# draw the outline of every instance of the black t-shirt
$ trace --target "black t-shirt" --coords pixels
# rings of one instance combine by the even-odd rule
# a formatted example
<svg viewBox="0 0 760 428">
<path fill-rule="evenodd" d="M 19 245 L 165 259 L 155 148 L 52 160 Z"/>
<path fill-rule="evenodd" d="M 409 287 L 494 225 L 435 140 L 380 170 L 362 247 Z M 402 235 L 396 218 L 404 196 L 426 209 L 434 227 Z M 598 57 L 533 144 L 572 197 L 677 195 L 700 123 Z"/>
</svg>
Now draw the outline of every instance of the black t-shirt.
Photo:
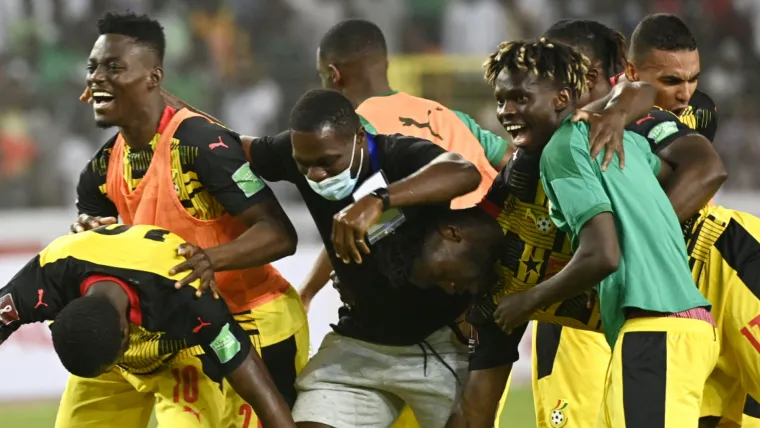
<svg viewBox="0 0 760 428">
<path fill-rule="evenodd" d="M 338 290 L 345 305 L 339 312 L 339 323 L 332 328 L 339 334 L 375 343 L 401 346 L 419 343 L 435 331 L 454 322 L 465 310 L 470 301 L 470 296 L 450 296 L 438 288 L 423 290 L 409 283 L 392 285 L 386 270 L 378 260 L 377 254 L 380 246 L 389 245 L 397 238 L 391 235 L 372 245 L 370 256 L 364 256 L 362 264 L 346 264 L 336 258 L 331 238 L 333 216 L 353 202 L 353 198 L 337 201 L 329 201 L 313 191 L 293 160 L 290 133 L 286 131 L 273 137 L 264 137 L 254 140 L 250 150 L 250 160 L 254 173 L 269 181 L 287 181 L 296 185 L 317 227 L 339 281 Z M 401 180 L 413 174 L 445 151 L 431 142 L 407 136 L 382 134 L 373 136 L 376 147 L 376 161 L 389 183 Z M 405 207 L 403 211 L 407 220 L 394 234 L 402 237 L 407 234 L 413 235 L 428 224 L 431 215 L 447 206 Z M 358 186 L 368 177 L 360 177 Z M 370 162 L 366 152 L 363 162 Z"/>
</svg>

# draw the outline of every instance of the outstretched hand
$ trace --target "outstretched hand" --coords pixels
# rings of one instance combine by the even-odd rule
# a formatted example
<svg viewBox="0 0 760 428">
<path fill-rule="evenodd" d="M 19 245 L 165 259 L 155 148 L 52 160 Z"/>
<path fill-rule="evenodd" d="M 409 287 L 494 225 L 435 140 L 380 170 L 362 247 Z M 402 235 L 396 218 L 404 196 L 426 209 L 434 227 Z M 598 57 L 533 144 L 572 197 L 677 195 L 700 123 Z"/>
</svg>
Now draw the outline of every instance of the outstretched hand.
<svg viewBox="0 0 760 428">
<path fill-rule="evenodd" d="M 625 157 L 623 145 L 623 135 L 626 125 L 624 115 L 610 110 L 604 110 L 598 113 L 594 113 L 583 110 L 577 110 L 571 119 L 574 124 L 580 121 L 586 122 L 590 125 L 589 136 L 590 151 L 592 159 L 596 159 L 600 152 L 606 148 L 606 151 L 601 166 L 601 170 L 605 171 L 612 160 L 615 153 L 618 153 L 620 169 L 623 169 L 625 164 Z"/>
<path fill-rule="evenodd" d="M 206 252 L 199 247 L 188 243 L 184 243 L 179 246 L 177 251 L 180 256 L 184 256 L 187 260 L 171 269 L 169 275 L 175 275 L 182 272 L 191 271 L 189 275 L 179 281 L 175 284 L 175 288 L 179 289 L 190 284 L 196 280 L 200 279 L 200 284 L 195 294 L 198 298 L 206 291 L 211 290 L 215 299 L 219 299 L 220 295 L 215 280 L 215 274 L 212 263 Z"/>
</svg>

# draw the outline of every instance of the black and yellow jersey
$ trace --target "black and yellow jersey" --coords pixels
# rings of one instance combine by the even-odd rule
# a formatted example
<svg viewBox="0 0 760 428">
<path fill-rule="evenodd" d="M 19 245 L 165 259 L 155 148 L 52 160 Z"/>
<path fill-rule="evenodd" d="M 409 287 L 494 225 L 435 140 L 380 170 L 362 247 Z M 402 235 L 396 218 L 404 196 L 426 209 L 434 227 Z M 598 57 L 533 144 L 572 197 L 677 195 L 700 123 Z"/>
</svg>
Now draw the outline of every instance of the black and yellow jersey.
<svg viewBox="0 0 760 428">
<path fill-rule="evenodd" d="M 568 263 L 572 256 L 571 245 L 567 236 L 556 228 L 549 217 L 548 208 L 549 201 L 544 192 L 539 175 L 540 157 L 518 150 L 503 170 L 499 173 L 486 197 L 479 206 L 497 220 L 504 234 L 503 248 L 497 266 L 500 282 L 469 311 L 467 319 L 478 331 L 470 359 L 470 370 L 482 370 L 514 362 L 518 358 L 517 345 L 522 335 L 524 327 L 508 335 L 502 332 L 493 320 L 494 310 L 503 296 L 529 289 L 556 274 Z M 588 309 L 589 292 L 543 308 L 533 315 L 533 319 L 589 330 L 601 331 L 601 321 L 597 305 Z"/>
<path fill-rule="evenodd" d="M 219 124 L 210 122 L 202 117 L 193 117 L 182 122 L 174 134 L 170 148 L 173 180 L 179 201 L 190 215 L 200 220 L 213 220 L 226 213 L 236 216 L 268 197 L 275 197 L 264 182 L 253 175 L 237 134 Z M 82 171 L 77 187 L 77 208 L 80 214 L 118 217 L 118 210 L 107 194 L 106 178 L 112 151 L 117 138 L 115 134 L 95 155 Z M 161 134 L 176 111 L 170 107 L 166 107 L 156 134 L 147 147 L 135 149 L 125 145 L 123 164 L 123 176 L 132 191 L 137 188 L 148 171 Z M 252 175 L 256 180 L 250 181 Z"/>
<path fill-rule="evenodd" d="M 138 375 L 152 373 L 175 358 L 204 354 L 204 361 L 210 361 L 213 367 L 213 379 L 235 370 L 248 354 L 250 343 L 248 336 L 234 320 L 223 299 L 215 299 L 206 293 L 200 298 L 195 297 L 198 281 L 177 291 L 173 286 L 182 275 L 169 276 L 170 269 L 185 259 L 177 254 L 177 247 L 185 241 L 166 230 L 146 225 L 135 226 L 109 225 L 83 233 L 66 235 L 55 240 L 18 272 L 5 287 L 0 288 L 0 340 L 4 340 L 22 324 L 52 320 L 71 301 L 86 294 L 88 287 L 100 280 L 109 280 L 121 284 L 130 298 L 129 320 L 131 325 L 129 348 L 118 363 L 123 368 Z"/>
<path fill-rule="evenodd" d="M 713 142 L 718 128 L 718 120 L 717 107 L 711 98 L 703 92 L 696 90 L 689 101 L 689 105 L 679 116 L 679 120 L 688 127 L 695 130 Z"/>
</svg>

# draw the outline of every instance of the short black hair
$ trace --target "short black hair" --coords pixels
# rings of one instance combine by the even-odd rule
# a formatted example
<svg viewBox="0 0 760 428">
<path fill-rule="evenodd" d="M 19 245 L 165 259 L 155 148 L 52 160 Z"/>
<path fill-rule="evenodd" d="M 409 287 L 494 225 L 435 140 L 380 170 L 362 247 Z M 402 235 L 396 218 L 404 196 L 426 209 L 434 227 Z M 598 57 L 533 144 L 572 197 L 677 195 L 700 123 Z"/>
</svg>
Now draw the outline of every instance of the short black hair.
<svg viewBox="0 0 760 428">
<path fill-rule="evenodd" d="M 557 22 L 544 33 L 544 37 L 567 44 L 579 50 L 593 62 L 601 62 L 602 71 L 608 79 L 613 77 L 624 71 L 626 63 L 626 54 L 627 46 L 625 37 L 619 32 L 599 22 L 591 20 L 580 20 L 566 19 Z"/>
<path fill-rule="evenodd" d="M 658 50 L 670 52 L 685 51 L 693 51 L 697 49 L 697 45 L 696 40 L 686 23 L 677 16 L 670 14 L 659 13 L 645 17 L 638 25 L 633 32 L 630 43 L 629 56 L 633 61 L 640 60 L 652 50 Z"/>
<path fill-rule="evenodd" d="M 141 44 L 155 51 L 162 63 L 164 58 L 166 45 L 165 35 L 162 27 L 158 21 L 150 19 L 147 15 L 137 15 L 131 12 L 123 13 L 122 14 L 109 12 L 97 21 L 97 27 L 100 35 L 111 34 L 117 34 L 131 37 L 135 39 L 137 43 Z"/>
<path fill-rule="evenodd" d="M 492 53 L 484 64 L 486 81 L 493 87 L 499 74 L 505 69 L 511 72 L 519 70 L 536 74 L 539 78 L 549 80 L 558 88 L 569 88 L 573 99 L 577 100 L 587 89 L 586 74 L 590 65 L 589 60 L 581 52 L 566 44 L 543 38 L 536 42 L 521 41 L 501 42 L 496 52 Z"/>
<path fill-rule="evenodd" d="M 361 126 L 359 117 L 350 101 L 344 95 L 337 91 L 329 89 L 315 89 L 307 92 L 297 101 L 291 112 L 289 128 L 293 131 L 309 133 L 319 131 L 324 127 L 329 126 L 340 135 L 353 135 Z"/>
<path fill-rule="evenodd" d="M 375 24 L 369 21 L 360 19 L 349 19 L 341 22 L 332 27 L 322 38 L 319 45 L 320 55 L 323 59 L 333 62 L 339 62 L 349 60 L 359 56 L 371 54 L 382 55 L 387 55 L 387 46 L 385 38 L 380 28 Z"/>
<path fill-rule="evenodd" d="M 85 296 L 74 300 L 64 307 L 50 326 L 54 348 L 64 366 L 70 373 L 80 377 L 89 378 L 96 377 L 117 360 L 120 354 L 122 345 L 122 336 L 120 316 L 117 310 L 107 298 L 102 296 Z"/>
</svg>

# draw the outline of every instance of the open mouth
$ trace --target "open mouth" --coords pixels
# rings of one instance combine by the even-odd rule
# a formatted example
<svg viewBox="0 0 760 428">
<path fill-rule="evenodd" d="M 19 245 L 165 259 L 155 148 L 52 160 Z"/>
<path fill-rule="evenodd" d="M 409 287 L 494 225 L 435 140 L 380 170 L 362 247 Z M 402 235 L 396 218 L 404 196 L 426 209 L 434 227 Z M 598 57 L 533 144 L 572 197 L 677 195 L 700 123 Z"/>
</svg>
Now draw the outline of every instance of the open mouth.
<svg viewBox="0 0 760 428">
<path fill-rule="evenodd" d="M 111 105 L 115 98 L 111 93 L 104 91 L 93 91 L 92 96 L 94 104 L 95 109 L 101 109 L 109 107 Z"/>
<path fill-rule="evenodd" d="M 511 136 L 514 143 L 519 145 L 522 140 L 526 137 L 528 129 L 524 124 L 505 124 L 504 128 Z"/>
</svg>

